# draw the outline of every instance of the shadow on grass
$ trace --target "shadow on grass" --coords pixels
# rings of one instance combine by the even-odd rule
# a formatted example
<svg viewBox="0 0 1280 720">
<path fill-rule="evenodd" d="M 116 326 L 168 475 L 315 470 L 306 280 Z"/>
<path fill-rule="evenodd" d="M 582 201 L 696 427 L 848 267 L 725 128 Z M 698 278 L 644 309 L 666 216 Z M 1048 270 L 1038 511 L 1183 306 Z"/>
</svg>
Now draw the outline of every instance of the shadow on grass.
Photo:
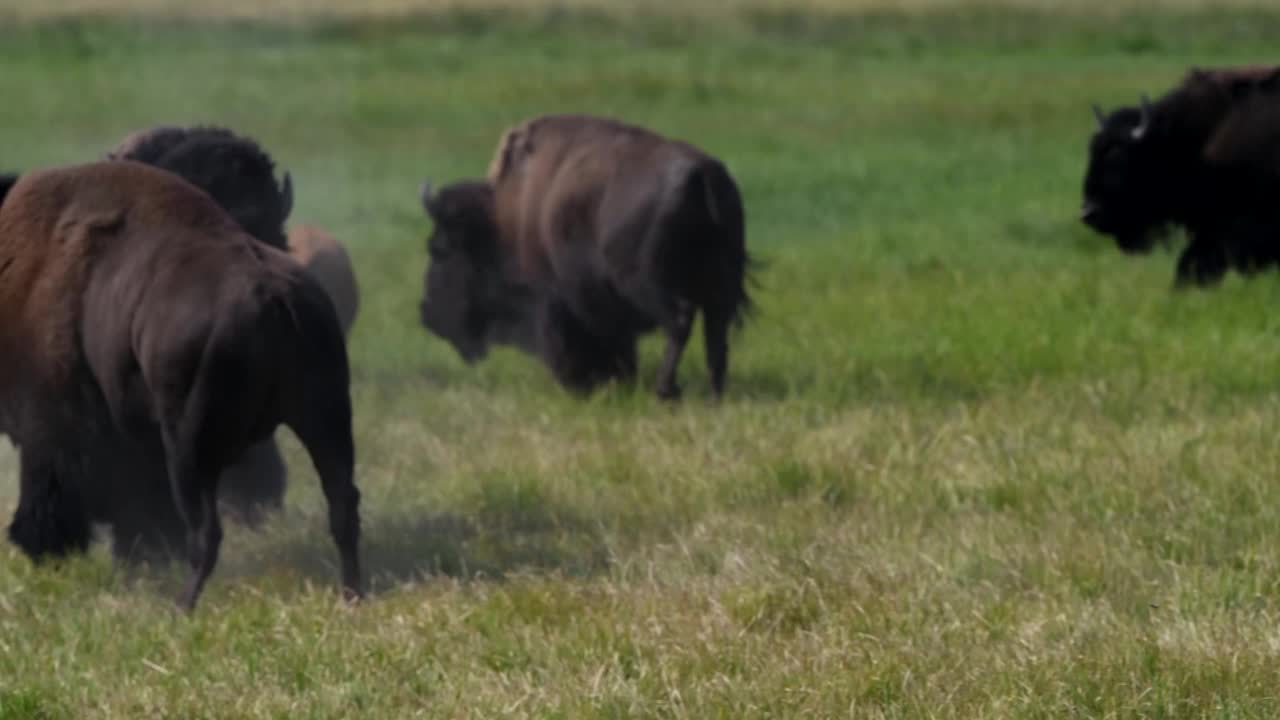
<svg viewBox="0 0 1280 720">
<path fill-rule="evenodd" d="M 609 552 L 598 526 L 537 504 L 520 508 L 501 505 L 507 498 L 500 498 L 471 515 L 448 512 L 416 514 L 405 513 L 366 515 L 361 553 L 370 593 L 377 594 L 436 576 L 475 581 L 502 582 L 509 574 L 522 571 L 551 572 L 563 576 L 591 576 L 609 569 Z M 319 586 L 333 585 L 338 577 L 336 549 L 320 518 L 285 515 L 269 520 L 264 533 L 238 526 L 234 532 L 247 534 L 252 551 L 242 555 L 239 548 L 229 548 L 214 575 L 221 583 L 240 582 L 284 572 Z M 174 555 L 174 562 L 133 565 L 126 570 L 132 578 L 169 586 L 185 571 Z M 309 527 L 305 532 L 287 532 L 288 525 L 303 522 Z M 283 532 L 273 535 L 272 527 Z"/>
</svg>

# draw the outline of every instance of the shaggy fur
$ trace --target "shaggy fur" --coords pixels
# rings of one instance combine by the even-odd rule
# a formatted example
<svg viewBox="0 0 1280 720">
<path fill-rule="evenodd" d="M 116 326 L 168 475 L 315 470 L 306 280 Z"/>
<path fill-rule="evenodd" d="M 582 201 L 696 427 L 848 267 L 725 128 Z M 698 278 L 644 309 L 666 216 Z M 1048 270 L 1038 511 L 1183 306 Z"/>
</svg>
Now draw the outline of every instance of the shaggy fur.
<svg viewBox="0 0 1280 720">
<path fill-rule="evenodd" d="M 217 560 L 222 535 L 216 498 L 219 474 L 282 424 L 289 425 L 309 452 L 323 484 L 347 594 L 357 596 L 363 587 L 358 559 L 359 493 L 355 485 L 348 368 L 343 338 L 332 304 L 317 283 L 286 255 L 253 240 L 205 194 L 175 176 L 135 163 L 108 162 L 29 173 L 19 178 L 0 206 L 0 405 L 0 424 L 15 440 L 20 452 L 20 497 L 8 535 L 33 561 L 85 549 L 93 513 L 142 498 L 143 511 L 156 495 L 148 483 L 166 475 L 183 524 L 190 575 L 178 603 L 192 609 Z M 111 473 L 107 470 L 161 467 L 168 472 Z"/>
<path fill-rule="evenodd" d="M 436 225 L 427 245 L 431 256 L 420 312 L 424 326 L 451 342 L 466 361 L 481 359 L 492 342 L 510 343 L 539 354 L 562 385 L 585 392 L 610 379 L 630 380 L 636 372 L 636 341 L 639 335 L 659 327 L 667 334 L 667 347 L 657 381 L 657 394 L 668 399 L 680 396 L 676 371 L 697 312 L 702 312 L 712 388 L 719 397 L 727 375 L 729 330 L 750 307 L 746 284 L 750 261 L 744 242 L 744 215 L 739 190 L 723 164 L 697 148 L 615 120 L 581 115 L 540 116 L 505 132 L 484 181 L 451 184 L 434 196 L 424 191 L 423 206 Z"/>
<path fill-rule="evenodd" d="M 159 126 L 131 134 L 107 155 L 108 159 L 141 162 L 174 172 L 211 195 L 246 231 L 264 243 L 280 249 L 286 248 L 285 225 L 292 208 L 292 191 L 288 173 L 280 186 L 276 184 L 274 163 L 268 154 L 252 139 L 237 135 L 225 128 Z"/>
<path fill-rule="evenodd" d="M 323 229 L 315 225 L 305 224 L 292 227 L 288 234 L 288 253 L 310 272 L 325 290 L 334 304 L 345 335 L 348 335 L 358 313 L 359 305 L 359 287 L 350 258 L 343 244 Z"/>
<path fill-rule="evenodd" d="M 1191 71 L 1181 84 L 1150 105 L 1120 108 L 1104 116 L 1099 110 L 1099 128 L 1091 140 L 1081 219 L 1098 232 L 1113 236 L 1121 249 L 1134 253 L 1148 252 L 1171 225 L 1186 228 L 1189 240 L 1177 263 L 1176 284 L 1214 284 L 1230 269 L 1250 274 L 1280 262 L 1280 217 L 1275 199 L 1280 188 L 1280 171 L 1274 161 L 1280 154 L 1280 67 L 1248 67 Z"/>
</svg>

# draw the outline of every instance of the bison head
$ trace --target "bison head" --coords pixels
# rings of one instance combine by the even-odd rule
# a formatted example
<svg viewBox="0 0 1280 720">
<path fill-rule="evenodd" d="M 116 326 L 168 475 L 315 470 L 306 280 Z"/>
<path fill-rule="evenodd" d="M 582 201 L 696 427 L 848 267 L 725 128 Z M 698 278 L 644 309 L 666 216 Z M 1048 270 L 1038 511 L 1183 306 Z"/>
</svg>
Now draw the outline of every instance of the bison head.
<svg viewBox="0 0 1280 720">
<path fill-rule="evenodd" d="M 173 172 L 208 193 L 246 231 L 262 242 L 283 250 L 286 246 L 284 226 L 292 209 L 293 197 L 290 175 L 286 173 L 278 186 L 275 178 L 273 161 L 257 143 L 223 128 L 160 126 L 129 135 L 115 150 L 108 154 L 108 158 L 142 162 Z"/>
<path fill-rule="evenodd" d="M 1150 251 L 1158 236 L 1158 232 L 1168 220 L 1165 163 L 1151 139 L 1152 110 L 1145 95 L 1139 107 L 1124 107 L 1105 115 L 1095 104 L 1093 109 L 1099 126 L 1090 143 L 1089 160 L 1084 183 L 1084 198 L 1081 220 L 1099 233 L 1113 236 L 1121 250 L 1133 253 Z"/>
<path fill-rule="evenodd" d="M 424 281 L 424 296 L 420 306 L 421 321 L 425 328 L 450 342 L 467 364 L 477 362 L 486 355 L 494 324 L 503 313 L 503 296 L 496 230 L 493 215 L 493 191 L 487 183 L 465 182 L 445 187 L 433 196 L 429 183 L 424 183 L 421 190 L 421 203 L 435 226 L 426 244 L 430 258 Z"/>
<path fill-rule="evenodd" d="M 253 141 L 242 138 L 194 134 L 161 157 L 155 164 L 159 167 L 179 175 L 206 192 L 236 220 L 244 230 L 266 244 L 283 250 L 287 245 L 284 227 L 292 208 L 293 198 L 291 178 L 287 171 L 278 186 L 272 161 Z"/>
</svg>

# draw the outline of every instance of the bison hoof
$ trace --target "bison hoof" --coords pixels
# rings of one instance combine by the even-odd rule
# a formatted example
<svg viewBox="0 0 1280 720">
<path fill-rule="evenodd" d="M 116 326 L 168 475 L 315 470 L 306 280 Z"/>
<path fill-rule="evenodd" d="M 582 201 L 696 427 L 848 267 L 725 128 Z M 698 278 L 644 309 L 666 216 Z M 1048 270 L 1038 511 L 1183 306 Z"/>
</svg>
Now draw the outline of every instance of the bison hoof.
<svg viewBox="0 0 1280 720">
<path fill-rule="evenodd" d="M 680 400 L 682 393 L 680 386 L 673 382 L 671 383 L 663 383 L 658 386 L 656 393 L 658 398 L 665 401 L 676 401 Z"/>
</svg>

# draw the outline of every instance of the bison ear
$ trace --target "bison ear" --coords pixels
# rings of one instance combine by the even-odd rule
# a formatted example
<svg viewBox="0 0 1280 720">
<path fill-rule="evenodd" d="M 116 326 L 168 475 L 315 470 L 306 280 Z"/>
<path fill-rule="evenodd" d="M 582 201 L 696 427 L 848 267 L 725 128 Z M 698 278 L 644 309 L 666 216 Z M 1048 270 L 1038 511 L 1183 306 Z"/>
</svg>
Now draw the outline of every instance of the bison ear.
<svg viewBox="0 0 1280 720">
<path fill-rule="evenodd" d="M 294 197 L 293 196 L 293 189 L 290 172 L 286 171 L 283 177 L 281 191 L 281 213 L 282 221 L 288 218 L 293 208 Z"/>
</svg>

